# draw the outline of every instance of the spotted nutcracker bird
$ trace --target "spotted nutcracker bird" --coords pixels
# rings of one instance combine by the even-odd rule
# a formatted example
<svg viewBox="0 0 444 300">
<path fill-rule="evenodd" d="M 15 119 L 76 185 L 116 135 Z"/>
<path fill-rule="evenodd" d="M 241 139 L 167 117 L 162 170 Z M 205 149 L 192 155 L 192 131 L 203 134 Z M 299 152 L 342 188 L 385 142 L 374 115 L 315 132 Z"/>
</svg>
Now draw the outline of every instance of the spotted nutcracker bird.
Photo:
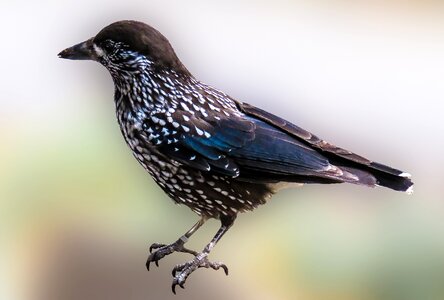
<svg viewBox="0 0 444 300">
<path fill-rule="evenodd" d="M 138 161 L 176 204 L 184 204 L 200 216 L 200 220 L 174 243 L 167 245 L 154 243 L 151 247 L 146 266 L 153 262 L 157 265 L 160 259 L 174 252 L 185 252 L 194 255 L 193 259 L 174 268 L 172 290 L 178 285 L 183 288 L 187 277 L 198 268 L 223 269 L 228 275 L 228 269 L 224 264 L 207 260 L 210 251 L 233 224 L 238 213 L 249 211 L 266 202 L 278 190 L 290 184 L 318 183 L 322 184 L 349 183 L 371 187 L 382 186 L 395 190 L 411 192 L 413 184 L 408 173 L 372 161 L 322 140 L 313 134 L 281 118 L 254 106 L 234 99 L 226 94 L 197 80 L 179 60 L 167 39 L 155 29 L 143 23 L 134 21 L 119 21 L 104 28 L 95 37 L 60 52 L 58 57 L 76 60 L 94 60 L 106 67 L 112 76 L 115 86 L 115 100 L 117 119 L 124 138 Z M 210 218 L 220 219 L 221 227 L 209 244 L 200 252 L 187 249 L 183 244 Z"/>
</svg>

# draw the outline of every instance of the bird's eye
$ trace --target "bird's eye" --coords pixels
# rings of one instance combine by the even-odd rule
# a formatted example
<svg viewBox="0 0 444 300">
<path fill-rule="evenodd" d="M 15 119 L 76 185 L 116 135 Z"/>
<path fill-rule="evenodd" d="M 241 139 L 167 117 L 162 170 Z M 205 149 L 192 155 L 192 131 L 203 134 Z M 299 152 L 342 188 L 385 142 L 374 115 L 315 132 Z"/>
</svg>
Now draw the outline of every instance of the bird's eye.
<svg viewBox="0 0 444 300">
<path fill-rule="evenodd" d="M 113 51 L 115 47 L 115 46 L 114 42 L 113 42 L 109 40 L 105 41 L 102 45 L 102 48 L 109 53 Z"/>
</svg>

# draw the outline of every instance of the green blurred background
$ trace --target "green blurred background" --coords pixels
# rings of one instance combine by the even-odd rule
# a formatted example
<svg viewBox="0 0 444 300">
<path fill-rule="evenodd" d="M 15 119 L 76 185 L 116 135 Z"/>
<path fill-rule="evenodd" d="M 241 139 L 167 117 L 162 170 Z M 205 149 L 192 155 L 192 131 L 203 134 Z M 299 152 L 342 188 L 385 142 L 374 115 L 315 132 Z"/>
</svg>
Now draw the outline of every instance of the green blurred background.
<svg viewBox="0 0 444 300">
<path fill-rule="evenodd" d="M 133 299 L 404 299 L 444 299 L 444 193 L 442 188 L 444 160 L 444 6 L 442 1 L 284 1 L 100 1 L 4 1 L 0 5 L 0 138 L 0 300 Z M 171 267 L 190 257 L 180 254 L 169 256 L 149 273 L 145 269 L 148 247 L 152 242 L 172 242 L 196 221 L 197 217 L 185 207 L 173 205 L 137 163 L 124 143 L 115 120 L 112 82 L 106 70 L 94 63 L 62 61 L 55 56 L 60 50 L 91 37 L 104 26 L 119 19 L 137 19 L 153 25 L 168 37 L 182 60 L 197 78 L 226 92 L 238 99 L 257 105 L 284 117 L 332 142 L 370 158 L 413 173 L 415 192 L 412 196 L 383 189 L 368 189 L 349 185 L 312 186 L 280 192 L 267 205 L 241 217 L 212 253 L 212 260 L 223 260 L 230 267 L 230 276 L 208 270 L 196 271 L 176 297 L 170 293 Z M 190 247 L 199 250 L 208 242 L 218 228 L 218 222 L 210 221 L 190 242 Z"/>
</svg>

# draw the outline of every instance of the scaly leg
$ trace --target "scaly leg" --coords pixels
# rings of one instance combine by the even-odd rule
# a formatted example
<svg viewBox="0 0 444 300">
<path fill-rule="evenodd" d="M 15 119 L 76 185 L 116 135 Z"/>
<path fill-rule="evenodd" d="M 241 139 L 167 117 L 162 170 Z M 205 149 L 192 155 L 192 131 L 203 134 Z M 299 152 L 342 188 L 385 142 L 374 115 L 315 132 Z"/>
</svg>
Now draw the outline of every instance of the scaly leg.
<svg viewBox="0 0 444 300">
<path fill-rule="evenodd" d="M 193 272 L 197 269 L 202 267 L 207 268 L 211 268 L 215 270 L 222 268 L 225 272 L 226 275 L 228 275 L 228 269 L 226 265 L 220 262 L 210 262 L 207 257 L 216 244 L 232 225 L 235 219 L 235 216 L 231 217 L 225 217 L 221 218 L 221 226 L 214 237 L 208 245 L 204 248 L 202 252 L 196 254 L 194 259 L 185 263 L 178 265 L 173 269 L 172 273 L 174 278 L 172 285 L 172 290 L 174 294 L 176 293 L 175 289 L 178 284 L 183 289 L 187 278 Z"/>
<path fill-rule="evenodd" d="M 195 251 L 191 250 L 184 247 L 184 244 L 188 241 L 189 237 L 193 234 L 205 223 L 207 219 L 206 217 L 202 217 L 195 225 L 175 242 L 169 245 L 154 243 L 150 246 L 149 250 L 151 254 L 147 259 L 146 266 L 149 272 L 150 263 L 154 261 L 157 267 L 158 265 L 158 261 L 164 257 L 174 252 L 181 252 L 193 254 L 195 256 L 199 254 Z M 157 249 L 156 251 L 152 253 L 153 249 Z"/>
</svg>

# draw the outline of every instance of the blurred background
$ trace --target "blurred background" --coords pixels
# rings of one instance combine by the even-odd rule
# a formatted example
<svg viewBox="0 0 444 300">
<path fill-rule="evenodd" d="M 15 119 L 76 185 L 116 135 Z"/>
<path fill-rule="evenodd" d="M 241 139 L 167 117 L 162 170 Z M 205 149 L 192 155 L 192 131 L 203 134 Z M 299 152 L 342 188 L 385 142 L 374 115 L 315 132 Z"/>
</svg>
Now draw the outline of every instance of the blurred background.
<svg viewBox="0 0 444 300">
<path fill-rule="evenodd" d="M 360 299 L 444 299 L 444 194 L 443 190 L 444 144 L 444 3 L 440 1 L 354 1 L 338 0 L 212 1 L 85 1 L 4 1 L 0 2 L 0 139 L 0 299 L 10 300 L 129 299 Z M 137 163 L 124 143 L 115 119 L 112 81 L 106 70 L 96 63 L 59 60 L 56 55 L 60 50 L 93 36 L 105 25 L 120 19 L 136 19 L 151 24 L 167 36 L 181 59 L 197 78 L 220 89 L 242 101 L 248 102 L 280 115 L 334 143 L 377 161 L 412 173 L 416 192 L 410 196 L 381 188 L 368 189 L 351 185 L 313 186 L 283 191 L 253 213 L 243 214 L 211 254 L 212 260 L 223 260 L 231 269 L 228 278 L 220 271 L 198 270 L 188 279 L 186 287 L 174 297 L 170 290 L 172 267 L 190 257 L 180 254 L 167 257 L 149 272 L 144 269 L 149 245 L 154 242 L 171 243 L 198 219 L 187 207 L 173 205 Z M 220 224 L 211 220 L 188 244 L 198 251 L 209 241 Z"/>
</svg>

